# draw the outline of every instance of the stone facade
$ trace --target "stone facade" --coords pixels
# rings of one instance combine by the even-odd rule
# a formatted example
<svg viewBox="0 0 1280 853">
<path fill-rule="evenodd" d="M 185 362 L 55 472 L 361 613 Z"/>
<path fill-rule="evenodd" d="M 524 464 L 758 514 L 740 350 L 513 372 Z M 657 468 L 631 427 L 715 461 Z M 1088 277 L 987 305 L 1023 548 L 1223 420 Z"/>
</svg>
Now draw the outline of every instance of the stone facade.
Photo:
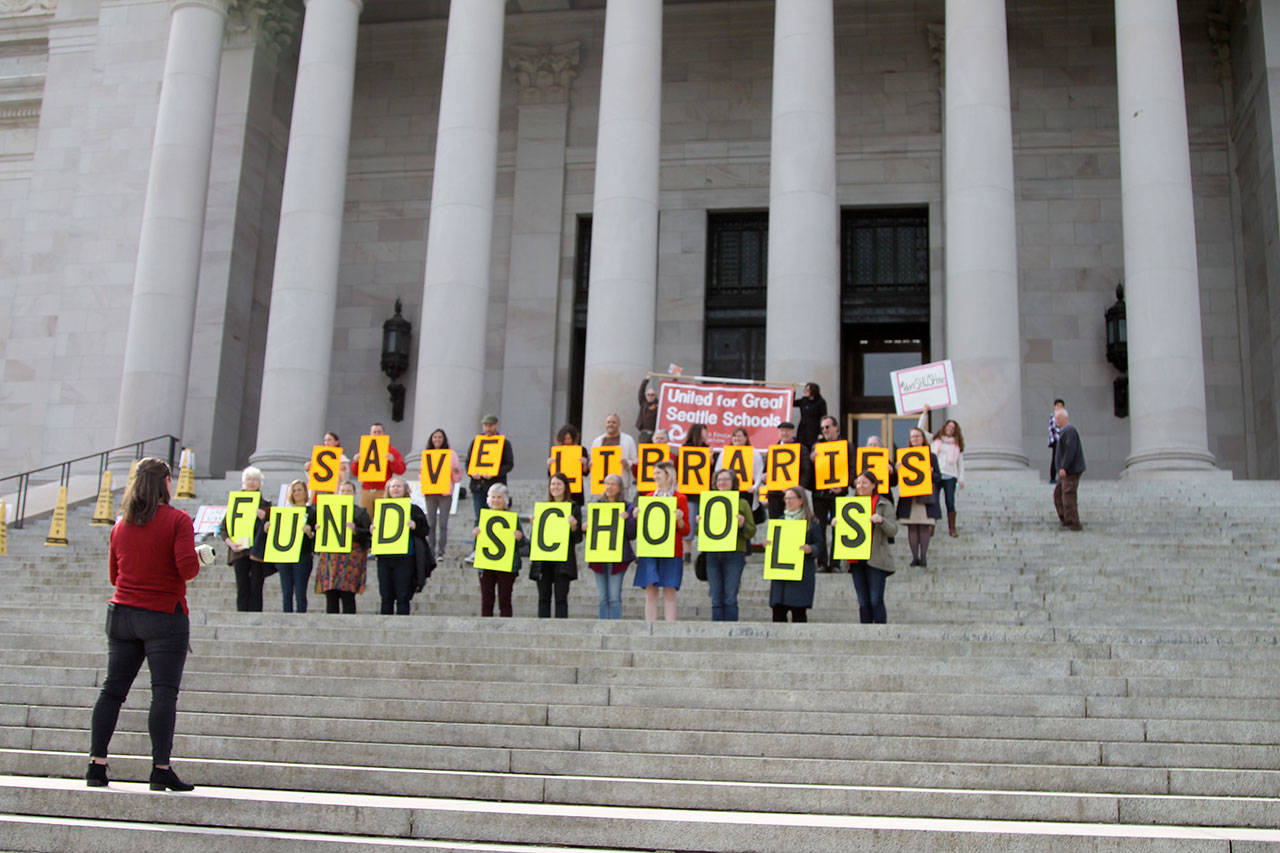
<svg viewBox="0 0 1280 853">
<path fill-rule="evenodd" d="M 0 301 L 0 473 L 112 445 L 133 276 L 168 29 L 168 0 L 64 0 L 0 8 L 0 74 L 26 82 L 0 88 Z M 1092 475 L 1118 476 L 1130 451 L 1130 422 L 1112 415 L 1112 368 L 1106 362 L 1103 315 L 1124 275 L 1114 3 L 1007 0 L 1016 209 L 1022 391 L 1022 453 L 1041 471 L 1049 401 L 1064 396 L 1085 439 Z M 605 12 L 602 7 L 506 16 L 481 410 L 500 413 L 525 475 L 535 473 L 552 432 L 567 417 L 578 226 L 592 211 Z M 1179 2 L 1191 158 L 1209 451 L 1238 478 L 1278 476 L 1280 281 L 1274 119 L 1280 106 L 1280 12 L 1270 3 Z M 398 447 L 453 417 L 446 400 L 423 412 L 410 393 L 403 424 L 393 424 L 379 360 L 382 324 L 398 297 L 419 334 L 447 21 L 443 17 L 382 21 L 380 0 L 367 0 L 359 37 L 326 425 L 353 441 L 373 419 L 386 422 Z M 286 27 L 251 14 L 229 29 L 223 56 L 183 439 L 212 473 L 244 465 L 254 449 L 297 50 Z M 701 370 L 708 211 L 769 208 L 774 2 L 669 3 L 664 7 L 659 204 L 653 367 L 675 362 L 694 374 Z M 930 230 L 931 351 L 946 357 L 943 0 L 835 0 L 836 202 L 842 207 L 911 205 L 928 208 Z M 535 85 L 528 56 L 556 49 L 573 53 L 573 73 Z M 418 369 L 416 348 L 406 383 L 412 389 Z M 299 435 L 299 454 L 321 436 Z"/>
</svg>

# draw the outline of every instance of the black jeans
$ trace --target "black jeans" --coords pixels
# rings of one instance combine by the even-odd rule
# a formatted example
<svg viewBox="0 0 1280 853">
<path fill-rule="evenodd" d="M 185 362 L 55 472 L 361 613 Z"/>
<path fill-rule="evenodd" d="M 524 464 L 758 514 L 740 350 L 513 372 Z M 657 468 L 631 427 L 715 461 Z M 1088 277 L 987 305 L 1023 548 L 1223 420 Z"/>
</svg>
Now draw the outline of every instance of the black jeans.
<svg viewBox="0 0 1280 853">
<path fill-rule="evenodd" d="M 772 605 L 772 622 L 779 622 L 786 623 L 788 614 L 790 614 L 792 623 L 800 623 L 807 622 L 807 608 L 782 605 Z"/>
<path fill-rule="evenodd" d="M 108 607 L 106 630 L 108 641 L 108 663 L 107 674 L 92 713 L 90 756 L 107 758 L 109 744 L 117 723 L 119 711 L 144 660 L 149 664 L 152 694 L 148 723 L 154 765 L 166 765 L 170 762 L 176 715 L 176 704 L 189 643 L 189 618 L 179 609 L 172 614 L 113 604 Z"/>
<path fill-rule="evenodd" d="M 237 611 L 261 612 L 263 608 L 264 563 L 252 560 L 248 555 L 237 559 L 233 564 L 235 572 L 237 594 L 236 605 Z"/>
<path fill-rule="evenodd" d="M 356 614 L 356 600 L 355 593 L 349 591 L 335 590 L 328 590 L 324 593 L 326 597 L 326 614 L 339 614 L 339 606 L 341 603 L 342 613 Z"/>
<path fill-rule="evenodd" d="M 378 556 L 377 563 L 381 607 L 379 611 L 383 614 L 391 614 L 406 615 L 410 613 L 410 601 L 414 593 L 414 588 L 416 566 L 414 555 L 405 556 Z"/>
<path fill-rule="evenodd" d="M 568 598 L 569 590 L 572 579 L 564 575 L 558 574 L 552 567 L 548 566 L 542 569 L 542 573 L 537 581 L 538 595 L 538 618 L 549 618 L 552 614 L 552 598 L 554 592 L 555 618 L 568 618 Z"/>
</svg>

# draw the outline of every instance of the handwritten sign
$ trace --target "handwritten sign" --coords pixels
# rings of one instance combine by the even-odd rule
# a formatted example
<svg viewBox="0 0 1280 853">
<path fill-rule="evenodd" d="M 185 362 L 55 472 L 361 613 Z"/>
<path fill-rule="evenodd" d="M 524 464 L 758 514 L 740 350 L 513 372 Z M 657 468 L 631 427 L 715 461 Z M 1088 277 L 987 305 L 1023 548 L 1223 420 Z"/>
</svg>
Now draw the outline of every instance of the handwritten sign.
<svg viewBox="0 0 1280 853">
<path fill-rule="evenodd" d="M 958 401 L 952 364 L 948 358 L 942 361 L 894 371 L 890 374 L 896 410 L 899 415 L 920 413 L 926 405 L 933 409 L 956 405 Z"/>
</svg>

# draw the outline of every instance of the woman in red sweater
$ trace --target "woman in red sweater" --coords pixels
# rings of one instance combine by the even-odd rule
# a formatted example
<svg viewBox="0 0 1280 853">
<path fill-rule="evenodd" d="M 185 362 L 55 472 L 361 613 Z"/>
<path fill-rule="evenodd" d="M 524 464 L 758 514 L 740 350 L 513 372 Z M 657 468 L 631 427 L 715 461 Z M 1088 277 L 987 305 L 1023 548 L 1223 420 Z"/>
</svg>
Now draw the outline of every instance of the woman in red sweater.
<svg viewBox="0 0 1280 853">
<path fill-rule="evenodd" d="M 185 583 L 197 576 L 201 563 L 195 552 L 192 518 L 184 512 L 170 507 L 170 471 L 168 465 L 157 457 L 140 460 L 133 482 L 124 497 L 124 513 L 110 533 L 109 578 L 116 590 L 107 609 L 108 670 L 92 715 L 90 760 L 85 781 L 93 788 L 108 784 L 106 757 L 120 708 L 145 658 L 151 675 L 152 693 L 149 720 L 153 766 L 150 778 L 150 790 L 190 791 L 195 787 L 181 781 L 170 767 L 177 698 L 189 642 L 189 623 Z"/>
</svg>

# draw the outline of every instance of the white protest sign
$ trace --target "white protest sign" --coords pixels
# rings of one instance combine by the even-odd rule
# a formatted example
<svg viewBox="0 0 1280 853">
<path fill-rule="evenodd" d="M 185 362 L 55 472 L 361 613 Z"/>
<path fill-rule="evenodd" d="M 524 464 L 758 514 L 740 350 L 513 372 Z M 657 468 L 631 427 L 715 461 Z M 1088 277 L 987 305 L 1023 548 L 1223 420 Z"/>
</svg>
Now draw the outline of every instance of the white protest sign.
<svg viewBox="0 0 1280 853">
<path fill-rule="evenodd" d="M 941 361 L 891 372 L 891 382 L 897 415 L 920 413 L 926 405 L 932 410 L 957 405 L 958 399 L 951 360 Z"/>
<path fill-rule="evenodd" d="M 194 533 L 198 536 L 215 534 L 225 515 L 227 507 L 223 505 L 204 505 L 199 507 L 193 521 Z"/>
</svg>

